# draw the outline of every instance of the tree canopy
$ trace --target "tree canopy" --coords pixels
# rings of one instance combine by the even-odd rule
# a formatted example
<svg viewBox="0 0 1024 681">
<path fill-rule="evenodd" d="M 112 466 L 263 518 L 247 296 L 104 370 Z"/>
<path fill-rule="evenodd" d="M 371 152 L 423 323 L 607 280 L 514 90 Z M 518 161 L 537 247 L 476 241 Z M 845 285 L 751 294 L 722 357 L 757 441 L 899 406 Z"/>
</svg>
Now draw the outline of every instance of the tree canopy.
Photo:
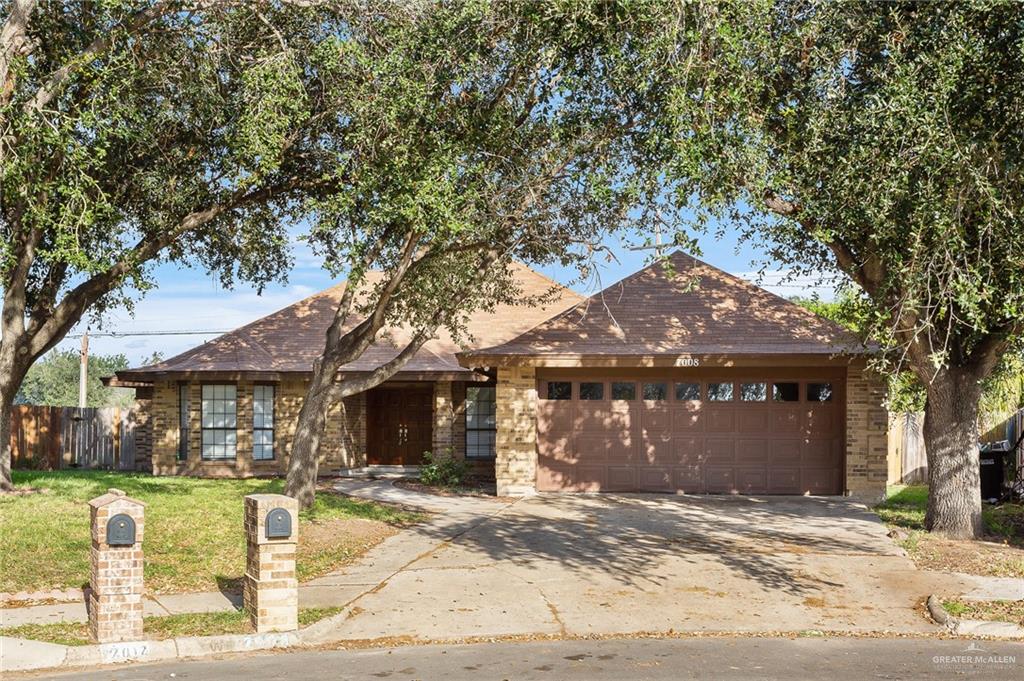
<svg viewBox="0 0 1024 681">
<path fill-rule="evenodd" d="M 816 271 L 841 269 L 863 290 L 871 304 L 864 329 L 887 350 L 880 358 L 913 371 L 927 390 L 926 422 L 931 490 L 928 526 L 956 536 L 975 534 L 981 529 L 977 471 L 977 406 L 981 383 L 1024 331 L 1024 52 L 1024 14 L 1017 3 L 986 0 L 956 3 L 762 2 L 711 4 L 689 28 L 690 58 L 680 62 L 671 128 L 679 150 L 671 172 L 685 179 L 676 201 L 693 205 L 700 213 L 733 219 L 766 245 L 772 257 Z"/>
<path fill-rule="evenodd" d="M 432 6 L 423 13 L 394 8 L 353 19 L 342 12 L 315 52 L 325 94 L 344 115 L 326 124 L 337 155 L 337 186 L 321 199 L 310 203 L 316 223 L 308 238 L 334 271 L 347 274 L 349 287 L 337 310 L 300 415 L 290 463 L 288 492 L 305 504 L 312 503 L 319 440 L 328 406 L 337 399 L 372 387 L 400 370 L 425 341 L 441 329 L 463 343 L 466 315 L 502 303 L 533 304 L 521 296 L 507 266 L 515 259 L 536 265 L 554 262 L 585 269 L 608 230 L 646 223 L 660 206 L 662 220 L 671 220 L 672 210 L 659 202 L 665 182 L 660 170 L 672 149 L 652 126 L 651 107 L 663 102 L 637 94 L 662 88 L 660 62 L 670 58 L 675 36 L 665 35 L 662 9 L 619 11 L 619 7 L 570 3 L 475 3 Z M 341 368 L 359 357 L 386 325 L 411 328 L 396 358 L 368 376 L 335 377 Z M 370 269 L 383 274 L 368 283 Z"/>
</svg>

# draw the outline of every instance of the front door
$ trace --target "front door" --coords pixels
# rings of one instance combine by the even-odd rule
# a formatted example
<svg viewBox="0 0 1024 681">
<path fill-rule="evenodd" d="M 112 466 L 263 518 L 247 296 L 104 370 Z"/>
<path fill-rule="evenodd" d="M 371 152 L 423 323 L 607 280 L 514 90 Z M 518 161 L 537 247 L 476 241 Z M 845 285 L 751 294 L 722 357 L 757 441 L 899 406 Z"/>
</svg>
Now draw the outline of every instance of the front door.
<svg viewBox="0 0 1024 681">
<path fill-rule="evenodd" d="M 432 449 L 433 391 L 431 386 L 417 387 L 378 387 L 368 392 L 367 399 L 367 460 L 369 465 L 421 465 L 423 453 Z"/>
</svg>

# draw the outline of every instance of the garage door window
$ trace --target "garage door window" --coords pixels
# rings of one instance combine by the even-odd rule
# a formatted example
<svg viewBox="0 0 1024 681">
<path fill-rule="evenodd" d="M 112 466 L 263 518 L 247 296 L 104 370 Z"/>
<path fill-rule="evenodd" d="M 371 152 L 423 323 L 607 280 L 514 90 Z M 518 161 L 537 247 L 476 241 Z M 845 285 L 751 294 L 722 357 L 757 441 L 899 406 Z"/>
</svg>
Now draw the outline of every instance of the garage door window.
<svg viewBox="0 0 1024 681">
<path fill-rule="evenodd" d="M 831 383 L 808 383 L 807 388 L 807 399 L 811 402 L 827 402 L 832 401 L 833 391 Z"/>
<path fill-rule="evenodd" d="M 629 382 L 612 382 L 612 400 L 636 400 L 636 387 L 635 383 Z"/>
<path fill-rule="evenodd" d="M 643 399 L 649 401 L 664 401 L 668 399 L 667 385 L 664 383 L 643 383 Z"/>
<path fill-rule="evenodd" d="M 572 386 L 571 382 L 553 381 L 547 382 L 546 399 L 551 400 L 567 400 L 571 399 L 572 393 Z"/>
<path fill-rule="evenodd" d="M 773 401 L 778 402 L 795 402 L 799 400 L 799 384 L 794 382 L 773 383 Z"/>
<path fill-rule="evenodd" d="M 732 383 L 708 383 L 708 401 L 724 402 L 733 400 L 733 392 L 734 388 Z"/>
<path fill-rule="evenodd" d="M 757 402 L 766 401 L 767 397 L 767 385 L 764 383 L 742 383 L 740 392 L 742 401 L 751 402 Z"/>
<path fill-rule="evenodd" d="M 600 382 L 581 382 L 579 386 L 579 400 L 596 401 L 604 400 L 604 384 Z"/>
<path fill-rule="evenodd" d="M 699 401 L 701 394 L 700 383 L 677 383 L 675 386 L 675 397 L 677 401 Z"/>
</svg>

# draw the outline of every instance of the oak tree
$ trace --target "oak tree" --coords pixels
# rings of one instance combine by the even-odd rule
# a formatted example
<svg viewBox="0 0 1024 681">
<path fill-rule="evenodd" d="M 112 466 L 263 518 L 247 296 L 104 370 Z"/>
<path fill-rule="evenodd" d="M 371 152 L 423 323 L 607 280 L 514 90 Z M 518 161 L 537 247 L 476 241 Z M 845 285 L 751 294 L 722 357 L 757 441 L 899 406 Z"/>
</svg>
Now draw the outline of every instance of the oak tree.
<svg viewBox="0 0 1024 681">
<path fill-rule="evenodd" d="M 463 342 L 467 314 L 502 303 L 528 304 L 508 273 L 510 261 L 586 267 L 606 231 L 649 219 L 664 188 L 660 171 L 671 149 L 655 131 L 649 105 L 662 100 L 640 96 L 662 86 L 659 62 L 670 58 L 675 37 L 667 32 L 660 7 L 630 9 L 623 4 L 474 2 L 422 5 L 416 11 L 400 5 L 364 14 L 340 12 L 332 19 L 333 33 L 316 51 L 316 66 L 325 90 L 345 113 L 330 124 L 329 138 L 337 150 L 337 190 L 315 204 L 310 240 L 333 271 L 346 274 L 348 283 L 315 365 L 293 440 L 286 491 L 306 507 L 314 500 L 320 443 L 331 404 L 379 384 L 397 373 L 433 335 L 442 331 Z M 393 358 L 369 373 L 345 373 L 345 365 L 357 360 L 387 328 L 404 330 Z"/>
<path fill-rule="evenodd" d="M 689 23 L 687 57 L 678 64 L 671 128 L 679 151 L 671 172 L 687 180 L 677 200 L 694 204 L 703 213 L 736 220 L 777 259 L 817 271 L 839 268 L 863 291 L 870 304 L 864 327 L 884 351 L 881 361 L 893 370 L 910 369 L 926 390 L 925 429 L 929 474 L 928 529 L 955 537 L 977 537 L 982 531 L 978 452 L 978 406 L 983 384 L 1004 353 L 1024 335 L 1024 62 L 1024 15 L 1018 3 L 994 1 L 953 3 L 761 2 L 708 4 L 700 12 L 701 20 Z"/>
<path fill-rule="evenodd" d="M 55 346 L 82 317 L 130 303 L 154 284 L 151 271 L 157 262 L 176 261 L 203 265 L 229 285 L 239 277 L 259 283 L 279 275 L 288 266 L 286 229 L 298 196 L 314 196 L 323 176 L 309 145 L 314 93 L 297 85 L 303 76 L 296 54 L 279 39 L 284 31 L 300 36 L 317 28 L 311 10 L 279 2 L 251 2 L 160 0 L 66 1 L 6 0 L 0 3 L 0 283 L 3 295 L 0 335 L 0 488 L 10 487 L 10 406 L 30 365 Z"/>
</svg>

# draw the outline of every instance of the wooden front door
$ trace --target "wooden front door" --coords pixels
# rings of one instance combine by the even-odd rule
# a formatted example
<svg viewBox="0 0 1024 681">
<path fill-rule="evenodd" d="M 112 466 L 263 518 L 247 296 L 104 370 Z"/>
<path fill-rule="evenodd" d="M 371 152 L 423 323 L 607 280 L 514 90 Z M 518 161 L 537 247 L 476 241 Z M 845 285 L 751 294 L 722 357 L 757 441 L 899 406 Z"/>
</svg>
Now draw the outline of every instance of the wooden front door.
<svg viewBox="0 0 1024 681">
<path fill-rule="evenodd" d="M 423 452 L 432 450 L 433 397 L 433 386 L 417 387 L 378 387 L 368 392 L 367 399 L 367 460 L 369 465 L 421 465 Z"/>
</svg>

